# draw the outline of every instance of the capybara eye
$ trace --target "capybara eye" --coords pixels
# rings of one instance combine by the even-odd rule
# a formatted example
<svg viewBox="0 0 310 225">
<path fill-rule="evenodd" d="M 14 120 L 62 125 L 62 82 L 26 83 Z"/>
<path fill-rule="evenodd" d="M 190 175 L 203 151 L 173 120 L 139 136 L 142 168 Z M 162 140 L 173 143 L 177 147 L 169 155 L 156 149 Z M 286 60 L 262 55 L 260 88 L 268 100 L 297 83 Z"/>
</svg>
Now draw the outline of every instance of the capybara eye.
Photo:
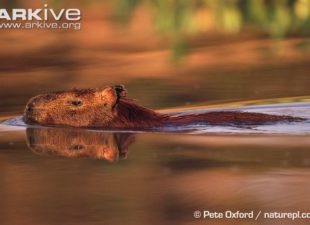
<svg viewBox="0 0 310 225">
<path fill-rule="evenodd" d="M 85 146 L 78 144 L 74 144 L 76 145 L 73 145 L 69 148 L 72 150 L 79 151 L 83 149 L 84 147 Z"/>
<path fill-rule="evenodd" d="M 73 106 L 81 106 L 82 104 L 82 102 L 80 101 L 69 101 L 67 102 Z"/>
</svg>

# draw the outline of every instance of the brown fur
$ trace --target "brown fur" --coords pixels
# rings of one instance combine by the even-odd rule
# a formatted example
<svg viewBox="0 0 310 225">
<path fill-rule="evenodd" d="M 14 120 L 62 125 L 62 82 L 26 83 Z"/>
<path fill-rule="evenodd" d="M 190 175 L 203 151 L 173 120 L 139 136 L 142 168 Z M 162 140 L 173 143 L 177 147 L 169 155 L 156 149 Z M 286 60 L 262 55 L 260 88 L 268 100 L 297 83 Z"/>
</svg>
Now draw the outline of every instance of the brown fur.
<svg viewBox="0 0 310 225">
<path fill-rule="evenodd" d="M 42 95 L 32 98 L 28 103 L 25 110 L 24 121 L 30 124 L 37 124 L 51 126 L 67 126 L 76 127 L 97 128 L 120 129 L 149 129 L 167 126 L 177 126 L 198 123 L 203 123 L 213 125 L 251 125 L 273 123 L 283 121 L 289 122 L 302 120 L 302 119 L 289 116 L 274 115 L 259 113 L 255 113 L 235 111 L 224 111 L 201 113 L 199 114 L 195 113 L 187 115 L 169 114 L 162 114 L 137 104 L 132 100 L 126 97 L 126 91 L 122 85 L 108 87 L 101 89 L 76 89 L 69 91 L 51 93 L 46 95 Z"/>
</svg>

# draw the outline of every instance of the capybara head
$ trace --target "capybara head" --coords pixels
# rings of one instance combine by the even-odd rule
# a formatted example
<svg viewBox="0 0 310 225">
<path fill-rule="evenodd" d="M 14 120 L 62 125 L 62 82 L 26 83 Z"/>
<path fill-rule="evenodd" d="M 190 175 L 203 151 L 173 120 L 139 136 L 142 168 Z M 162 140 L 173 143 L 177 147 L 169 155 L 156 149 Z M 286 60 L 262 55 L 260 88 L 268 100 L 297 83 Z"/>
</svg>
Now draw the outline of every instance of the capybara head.
<svg viewBox="0 0 310 225">
<path fill-rule="evenodd" d="M 115 105 L 118 103 L 118 98 L 126 96 L 126 91 L 122 85 L 116 85 L 103 88 L 93 89 L 75 89 L 68 91 L 56 92 L 37 96 L 30 99 L 26 106 L 23 119 L 28 124 L 35 124 L 51 126 L 56 125 L 60 126 L 83 127 L 107 127 L 116 115 Z"/>
</svg>

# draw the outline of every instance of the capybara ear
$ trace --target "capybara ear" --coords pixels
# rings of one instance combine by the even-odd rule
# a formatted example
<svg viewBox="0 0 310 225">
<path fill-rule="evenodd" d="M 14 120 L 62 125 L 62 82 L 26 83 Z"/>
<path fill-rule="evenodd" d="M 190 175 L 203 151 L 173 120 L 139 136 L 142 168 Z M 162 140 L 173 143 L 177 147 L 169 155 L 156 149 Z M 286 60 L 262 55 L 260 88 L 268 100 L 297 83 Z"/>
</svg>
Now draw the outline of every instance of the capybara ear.
<svg viewBox="0 0 310 225">
<path fill-rule="evenodd" d="M 118 84 L 113 86 L 115 87 L 114 88 L 119 98 L 120 97 L 126 97 L 127 93 L 127 90 L 126 90 L 124 85 Z"/>
<path fill-rule="evenodd" d="M 107 87 L 103 89 L 100 94 L 102 96 L 100 96 L 102 100 L 103 102 L 104 100 L 104 105 L 112 108 L 117 102 L 118 98 L 118 95 L 114 87 Z"/>
</svg>

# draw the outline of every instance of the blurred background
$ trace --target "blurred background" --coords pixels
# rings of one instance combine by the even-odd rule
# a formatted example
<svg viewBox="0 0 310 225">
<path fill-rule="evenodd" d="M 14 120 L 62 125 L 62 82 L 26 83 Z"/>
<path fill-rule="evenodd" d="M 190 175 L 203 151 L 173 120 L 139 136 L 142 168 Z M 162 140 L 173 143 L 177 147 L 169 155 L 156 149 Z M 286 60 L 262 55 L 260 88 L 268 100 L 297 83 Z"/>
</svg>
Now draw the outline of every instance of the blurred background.
<svg viewBox="0 0 310 225">
<path fill-rule="evenodd" d="M 82 11 L 81 30 L 0 29 L 0 114 L 20 114 L 27 100 L 32 96 L 40 93 L 77 87 L 98 87 L 118 83 L 125 84 L 129 91 L 129 96 L 136 99 L 142 104 L 155 109 L 180 106 L 205 105 L 216 103 L 232 102 L 257 99 L 266 99 L 295 97 L 302 98 L 310 94 L 310 63 L 310 0 L 275 0 L 271 1 L 231 0 L 120 0 L 108 1 L 85 0 L 65 1 L 26 1 L 16 0 L 12 1 L 1 1 L 0 6 L 7 9 L 14 8 L 42 8 L 45 3 L 56 11 L 62 8 L 78 8 Z"/>
</svg>

